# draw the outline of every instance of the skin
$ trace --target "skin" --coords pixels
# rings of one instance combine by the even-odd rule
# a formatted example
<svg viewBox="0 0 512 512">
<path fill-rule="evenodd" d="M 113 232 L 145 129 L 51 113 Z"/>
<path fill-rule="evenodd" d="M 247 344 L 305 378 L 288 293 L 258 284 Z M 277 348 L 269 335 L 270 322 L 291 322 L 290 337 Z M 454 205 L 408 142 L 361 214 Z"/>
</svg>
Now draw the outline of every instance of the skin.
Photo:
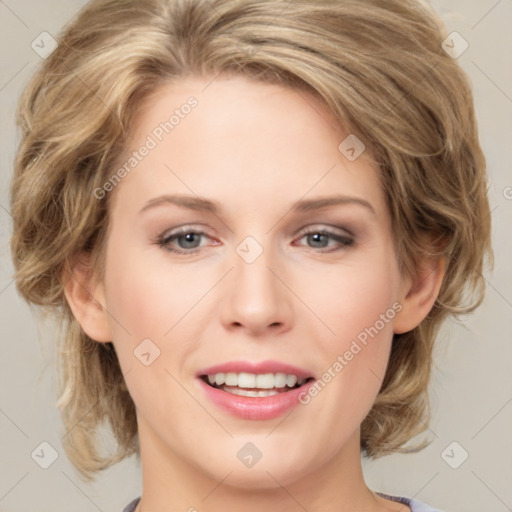
<svg viewBox="0 0 512 512">
<path fill-rule="evenodd" d="M 137 511 L 179 510 L 269 512 L 327 511 L 346 512 L 407 511 L 410 507 L 378 497 L 364 483 L 360 458 L 360 424 L 373 405 L 386 370 L 393 334 L 411 330 L 428 314 L 439 291 L 444 271 L 443 262 L 424 261 L 414 276 L 400 276 L 392 240 L 390 216 L 368 151 L 351 163 L 337 148 L 348 135 L 319 101 L 305 93 L 240 77 L 221 76 L 214 79 L 189 78 L 160 87 L 142 106 L 124 157 L 141 146 L 153 130 L 192 95 L 199 105 L 173 129 L 110 194 L 111 225 L 107 241 L 105 277 L 101 283 L 86 265 L 77 265 L 66 287 L 66 296 L 78 321 L 90 337 L 100 342 L 113 341 L 127 385 L 137 409 L 143 477 L 142 500 Z M 365 327 L 371 326 L 397 301 L 402 308 L 309 404 L 296 407 L 288 416 L 264 421 L 242 420 L 219 409 L 206 398 L 194 375 L 200 368 L 237 359 L 253 361 L 278 360 L 307 369 L 319 379 Z M 218 202 L 222 212 L 194 211 L 167 202 L 139 212 L 151 200 L 163 194 L 188 194 Z M 296 201 L 336 194 L 362 198 L 375 210 L 350 202 L 300 214 L 290 210 Z M 160 348 L 160 355 L 149 367 L 141 363 L 132 352 L 147 337 Z M 207 233 L 190 241 L 174 239 L 167 247 L 158 246 L 158 238 L 182 226 Z M 249 234 L 264 250 L 250 265 L 235 250 Z M 251 469 L 243 466 L 236 454 L 247 441 L 257 446 L 263 457 Z M 302 234 L 326 229 L 354 240 L 350 245 Z M 173 253 L 168 248 L 190 251 L 184 255 Z"/>
</svg>

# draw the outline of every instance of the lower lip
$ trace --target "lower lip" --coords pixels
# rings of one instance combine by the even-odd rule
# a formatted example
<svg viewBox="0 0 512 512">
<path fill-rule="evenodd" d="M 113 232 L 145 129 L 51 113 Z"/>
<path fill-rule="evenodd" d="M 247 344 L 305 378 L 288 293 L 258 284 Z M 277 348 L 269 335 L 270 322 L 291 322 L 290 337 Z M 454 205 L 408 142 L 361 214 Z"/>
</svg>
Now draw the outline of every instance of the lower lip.
<svg viewBox="0 0 512 512">
<path fill-rule="evenodd" d="M 301 386 L 279 394 L 266 397 L 247 397 L 233 394 L 211 386 L 199 378 L 199 382 L 209 399 L 220 408 L 232 415 L 242 419 L 255 420 L 267 420 L 279 417 L 300 404 L 299 399 L 299 395 L 306 393 L 314 381 L 311 381 Z"/>
</svg>

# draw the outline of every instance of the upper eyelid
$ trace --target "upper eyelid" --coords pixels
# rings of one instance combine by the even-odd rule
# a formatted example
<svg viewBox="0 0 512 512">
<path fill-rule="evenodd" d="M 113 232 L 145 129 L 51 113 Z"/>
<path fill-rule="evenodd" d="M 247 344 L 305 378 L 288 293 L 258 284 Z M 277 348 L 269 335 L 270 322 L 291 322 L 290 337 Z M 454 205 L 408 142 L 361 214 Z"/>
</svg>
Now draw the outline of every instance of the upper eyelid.
<svg viewBox="0 0 512 512">
<path fill-rule="evenodd" d="M 317 223 L 319 224 L 315 224 L 309 225 L 297 231 L 295 235 L 296 236 L 301 233 L 306 232 L 317 230 L 318 231 L 342 231 L 347 233 L 351 236 L 355 236 L 353 232 L 349 229 L 347 227 L 335 226 L 328 224 Z M 179 227 L 168 229 L 161 233 L 161 237 L 166 237 L 185 232 L 186 233 L 191 232 L 200 233 L 205 235 L 210 236 L 207 232 L 209 228 L 197 227 L 193 225 L 185 225 Z"/>
<path fill-rule="evenodd" d="M 344 236 L 345 232 L 349 237 L 355 237 L 355 233 L 354 233 L 349 229 L 345 227 L 335 226 L 330 225 L 326 224 L 312 224 L 298 231 L 295 236 L 297 236 L 303 233 L 314 232 L 321 232 L 326 231 L 335 235 Z"/>
</svg>

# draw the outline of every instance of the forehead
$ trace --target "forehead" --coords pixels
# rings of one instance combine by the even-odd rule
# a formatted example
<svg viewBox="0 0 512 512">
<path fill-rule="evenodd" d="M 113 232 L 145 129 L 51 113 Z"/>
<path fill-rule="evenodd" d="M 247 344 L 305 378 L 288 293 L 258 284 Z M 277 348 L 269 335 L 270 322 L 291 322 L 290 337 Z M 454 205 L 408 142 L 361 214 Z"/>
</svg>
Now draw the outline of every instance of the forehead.
<svg viewBox="0 0 512 512">
<path fill-rule="evenodd" d="M 218 200 L 219 204 L 232 204 L 235 209 L 251 206 L 257 208 L 285 201 L 289 203 L 335 193 L 359 196 L 373 203 L 376 210 L 385 208 L 378 180 L 378 171 L 365 151 L 354 161 L 347 158 L 344 141 L 353 136 L 340 125 L 329 110 L 314 95 L 281 86 L 253 81 L 249 78 L 248 77 L 189 78 L 161 86 L 141 103 L 133 122 L 130 140 L 120 164 L 127 163 L 134 153 L 146 146 L 150 148 L 116 189 L 116 194 L 122 193 L 131 203 L 139 203 L 142 196 L 147 200 L 164 193 L 185 193 Z"/>
</svg>

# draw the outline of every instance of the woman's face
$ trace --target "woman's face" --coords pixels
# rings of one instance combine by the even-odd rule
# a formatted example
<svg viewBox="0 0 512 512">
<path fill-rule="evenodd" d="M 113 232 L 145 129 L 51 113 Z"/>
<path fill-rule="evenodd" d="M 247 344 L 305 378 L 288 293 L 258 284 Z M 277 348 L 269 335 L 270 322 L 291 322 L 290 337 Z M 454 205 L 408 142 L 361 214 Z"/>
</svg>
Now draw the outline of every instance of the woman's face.
<svg viewBox="0 0 512 512">
<path fill-rule="evenodd" d="M 335 465 L 349 453 L 359 456 L 359 426 L 375 401 L 387 364 L 402 285 L 392 241 L 390 218 L 378 180 L 378 172 L 356 138 L 338 128 L 329 112 L 314 98 L 302 92 L 240 78 L 219 77 L 211 82 L 190 78 L 161 88 L 147 101 L 135 121 L 133 136 L 117 176 L 123 178 L 111 193 L 111 229 L 107 244 L 105 278 L 101 291 L 113 340 L 130 393 L 136 405 L 142 453 L 163 471 L 167 461 L 221 480 L 229 474 L 230 484 L 250 488 L 288 484 L 325 465 Z M 206 383 L 208 376 L 217 383 L 215 388 Z"/>
</svg>

